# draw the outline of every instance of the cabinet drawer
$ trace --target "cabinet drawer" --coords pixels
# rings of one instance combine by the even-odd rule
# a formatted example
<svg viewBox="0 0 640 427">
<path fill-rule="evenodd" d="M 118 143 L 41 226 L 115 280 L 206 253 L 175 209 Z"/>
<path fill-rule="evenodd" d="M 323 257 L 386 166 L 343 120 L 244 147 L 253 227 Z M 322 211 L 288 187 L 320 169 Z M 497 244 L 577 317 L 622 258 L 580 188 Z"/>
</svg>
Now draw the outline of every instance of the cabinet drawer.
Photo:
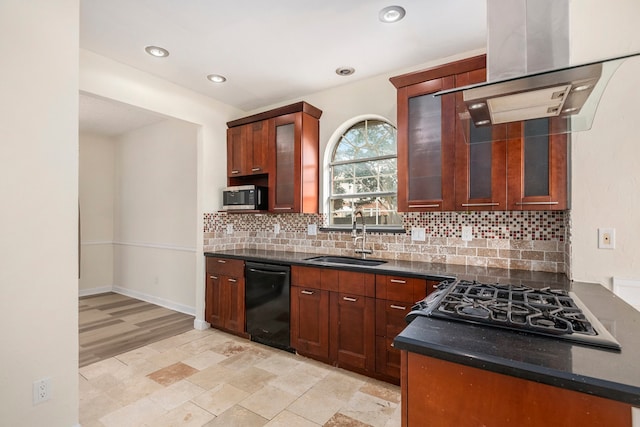
<svg viewBox="0 0 640 427">
<path fill-rule="evenodd" d="M 376 298 L 399 301 L 415 302 L 425 297 L 430 292 L 427 288 L 427 280 L 423 279 L 398 276 L 382 275 L 376 275 Z"/>
<path fill-rule="evenodd" d="M 330 289 L 333 290 L 337 290 L 342 293 L 346 293 L 370 297 L 375 297 L 375 275 L 372 274 L 340 270 L 338 274 L 338 289 Z"/>
<path fill-rule="evenodd" d="M 226 258 L 216 257 L 207 257 L 206 268 L 207 273 L 214 273 L 223 275 L 227 275 L 237 277 L 244 277 L 244 260 Z"/>
<path fill-rule="evenodd" d="M 376 299 L 376 335 L 393 338 L 401 332 L 407 325 L 405 317 L 411 309 L 413 303 L 409 303 L 398 301 Z"/>
<path fill-rule="evenodd" d="M 335 284 L 337 290 L 338 275 L 338 271 L 312 267 L 296 266 L 292 266 L 291 270 L 292 286 L 295 286 L 311 288 L 327 290 L 331 290 L 332 284 Z"/>
</svg>

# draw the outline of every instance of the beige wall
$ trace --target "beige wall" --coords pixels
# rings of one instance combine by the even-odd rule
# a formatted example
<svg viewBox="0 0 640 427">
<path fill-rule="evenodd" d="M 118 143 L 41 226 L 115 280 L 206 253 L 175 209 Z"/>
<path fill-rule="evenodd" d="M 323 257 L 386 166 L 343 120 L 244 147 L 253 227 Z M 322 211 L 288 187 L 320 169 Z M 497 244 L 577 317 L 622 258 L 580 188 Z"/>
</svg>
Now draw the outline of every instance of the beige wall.
<svg viewBox="0 0 640 427">
<path fill-rule="evenodd" d="M 70 427 L 78 424 L 78 307 L 78 62 L 79 0 L 1 0 L 0 5 L 0 55 L 2 62 L 0 85 L 0 225 L 0 333 L 2 349 L 0 353 L 0 424 L 4 426 L 37 426 Z M 32 383 L 45 377 L 51 378 L 52 399 L 37 405 L 32 404 Z"/>
<path fill-rule="evenodd" d="M 640 280 L 640 225 L 638 212 L 640 208 L 640 140 L 637 123 L 640 113 L 638 79 L 640 72 L 640 57 L 625 62 L 612 77 L 603 95 L 591 131 L 572 134 L 572 252 L 571 266 L 573 279 L 583 281 L 598 282 L 610 288 L 613 277 Z M 613 2 L 604 2 L 596 0 L 583 0 L 571 2 L 571 42 L 572 62 L 578 63 L 640 51 L 640 30 L 637 23 L 640 12 L 640 3 L 636 0 L 617 0 Z M 610 250 L 597 248 L 597 231 L 599 227 L 616 228 L 616 249 Z"/>
<path fill-rule="evenodd" d="M 177 120 L 168 120 L 135 130 L 116 138 L 115 149 L 114 255 L 114 288 L 118 291 L 175 308 L 191 314 L 195 313 L 196 268 L 197 210 L 196 156 L 198 127 L 190 123 Z"/>
<path fill-rule="evenodd" d="M 102 292 L 112 289 L 114 265 L 113 258 L 115 161 L 115 142 L 113 138 L 95 134 L 81 133 L 79 137 L 79 194 L 81 218 L 81 269 L 79 285 L 80 295 Z"/>
<path fill-rule="evenodd" d="M 195 167 L 197 203 L 196 240 L 193 244 L 200 255 L 203 250 L 203 213 L 209 211 L 216 210 L 220 208 L 219 190 L 226 185 L 226 122 L 242 115 L 240 111 L 212 99 L 133 68 L 85 50 L 80 50 L 80 90 L 85 92 L 132 105 L 167 116 L 199 125 L 196 145 L 197 159 Z M 204 257 L 198 256 L 196 260 L 195 273 L 195 281 L 192 285 L 195 289 L 196 312 L 197 324 L 203 327 L 204 309 Z"/>
</svg>

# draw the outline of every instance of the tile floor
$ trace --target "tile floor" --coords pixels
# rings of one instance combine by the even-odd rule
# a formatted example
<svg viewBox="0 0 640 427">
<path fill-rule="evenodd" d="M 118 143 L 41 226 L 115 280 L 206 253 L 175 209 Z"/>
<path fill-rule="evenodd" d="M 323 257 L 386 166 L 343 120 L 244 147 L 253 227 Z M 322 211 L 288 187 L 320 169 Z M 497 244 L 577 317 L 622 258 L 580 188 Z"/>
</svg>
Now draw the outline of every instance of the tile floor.
<svg viewBox="0 0 640 427">
<path fill-rule="evenodd" d="M 314 426 L 385 427 L 400 426 L 400 391 L 398 387 L 233 336 L 214 329 L 204 331 L 192 330 L 80 368 L 80 422 L 83 427 L 172 426 L 240 426 L 244 427 L 263 426 Z"/>
</svg>

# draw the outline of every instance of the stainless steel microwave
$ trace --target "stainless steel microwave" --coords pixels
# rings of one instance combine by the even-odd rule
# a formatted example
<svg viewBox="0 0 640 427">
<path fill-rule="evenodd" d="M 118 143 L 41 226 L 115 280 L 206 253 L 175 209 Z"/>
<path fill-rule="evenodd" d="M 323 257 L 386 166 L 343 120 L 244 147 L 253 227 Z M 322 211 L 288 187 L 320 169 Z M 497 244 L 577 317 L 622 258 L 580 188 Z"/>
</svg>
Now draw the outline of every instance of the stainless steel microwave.
<svg viewBox="0 0 640 427">
<path fill-rule="evenodd" d="M 242 186 L 235 186 L 224 188 L 222 193 L 223 203 L 222 210 L 266 210 L 268 206 L 267 188 L 253 185 L 244 185 Z"/>
</svg>

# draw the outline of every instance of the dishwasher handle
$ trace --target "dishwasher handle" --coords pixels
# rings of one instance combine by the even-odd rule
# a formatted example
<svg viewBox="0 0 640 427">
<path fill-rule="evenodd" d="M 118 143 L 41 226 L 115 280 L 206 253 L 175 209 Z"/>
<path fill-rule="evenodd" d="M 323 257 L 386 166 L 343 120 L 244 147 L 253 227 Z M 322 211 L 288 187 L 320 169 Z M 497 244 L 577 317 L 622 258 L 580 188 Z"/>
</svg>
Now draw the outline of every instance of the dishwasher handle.
<svg viewBox="0 0 640 427">
<path fill-rule="evenodd" d="M 253 273 L 258 273 L 262 274 L 273 275 L 285 276 L 289 273 L 288 272 L 282 271 L 275 271 L 265 270 L 254 268 L 249 268 L 248 270 Z"/>
</svg>

